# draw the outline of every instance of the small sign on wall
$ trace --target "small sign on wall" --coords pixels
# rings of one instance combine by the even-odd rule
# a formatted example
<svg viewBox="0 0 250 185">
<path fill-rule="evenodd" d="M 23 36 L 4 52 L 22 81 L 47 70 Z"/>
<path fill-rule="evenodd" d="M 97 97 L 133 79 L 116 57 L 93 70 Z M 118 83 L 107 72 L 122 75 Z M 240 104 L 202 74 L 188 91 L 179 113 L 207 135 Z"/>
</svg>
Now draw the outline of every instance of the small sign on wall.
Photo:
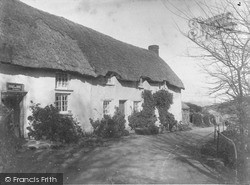
<svg viewBox="0 0 250 185">
<path fill-rule="evenodd" d="M 19 92 L 24 90 L 24 84 L 12 83 L 7 83 L 7 91 L 18 91 Z"/>
</svg>

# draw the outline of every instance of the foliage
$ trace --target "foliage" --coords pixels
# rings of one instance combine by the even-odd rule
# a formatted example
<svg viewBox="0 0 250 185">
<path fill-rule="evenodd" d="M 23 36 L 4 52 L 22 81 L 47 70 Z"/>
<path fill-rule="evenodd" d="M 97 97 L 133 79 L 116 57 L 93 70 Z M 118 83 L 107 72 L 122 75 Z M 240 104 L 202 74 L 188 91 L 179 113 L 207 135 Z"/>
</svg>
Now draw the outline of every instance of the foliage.
<svg viewBox="0 0 250 185">
<path fill-rule="evenodd" d="M 203 122 L 205 126 L 210 126 L 210 116 L 207 114 L 203 116 Z"/>
<path fill-rule="evenodd" d="M 169 91 L 164 90 L 160 90 L 156 92 L 153 95 L 154 100 L 155 104 L 156 107 L 158 108 L 162 107 L 160 108 L 165 108 L 167 111 L 170 107 L 172 103 L 173 105 L 173 94 L 168 92 Z"/>
<path fill-rule="evenodd" d="M 166 125 L 165 126 L 169 125 L 170 130 L 171 132 L 171 128 L 175 125 L 177 124 L 177 120 L 175 120 L 174 115 L 172 113 L 166 112 L 165 115 L 166 121 Z"/>
<path fill-rule="evenodd" d="M 235 103 L 237 122 L 240 126 L 241 141 L 239 149 L 241 152 L 238 159 L 243 162 L 238 167 L 239 174 L 244 174 L 239 178 L 241 183 L 245 184 L 248 175 L 247 160 L 245 153 L 245 147 L 250 144 L 247 143 L 244 134 L 248 126 L 248 133 L 250 131 L 248 125 L 247 112 L 245 105 L 245 100 L 250 94 L 249 76 L 250 62 L 250 39 L 249 35 L 250 31 L 249 11 L 250 7 L 248 1 L 243 1 L 241 4 L 241 9 L 239 9 L 237 4 L 230 0 L 225 0 L 218 4 L 216 2 L 214 7 L 205 3 L 199 7 L 203 17 L 196 17 L 189 20 L 190 30 L 188 34 L 182 33 L 199 47 L 204 52 L 196 52 L 201 59 L 204 59 L 202 66 L 205 72 L 209 75 L 208 82 L 212 85 L 209 92 L 216 97 L 220 97 L 225 100 L 229 101 L 233 100 Z M 175 14 L 188 20 L 193 16 L 193 12 L 180 11 L 176 6 L 177 13 Z"/>
<path fill-rule="evenodd" d="M 158 127 L 154 125 L 150 125 L 149 127 L 135 128 L 135 132 L 140 135 L 154 135 L 159 134 L 159 129 Z"/>
<path fill-rule="evenodd" d="M 144 128 L 140 128 L 138 127 L 136 128 L 135 129 L 135 133 L 141 135 L 151 135 L 149 129 L 145 127 Z"/>
<path fill-rule="evenodd" d="M 134 112 L 128 117 L 129 123 L 129 125 L 133 131 L 136 128 L 147 128 L 152 125 L 154 125 L 155 121 L 156 121 L 156 117 L 155 116 L 151 116 L 151 118 L 149 115 L 145 114 L 144 110 L 139 112 Z"/>
<path fill-rule="evenodd" d="M 27 128 L 30 131 L 29 136 L 34 137 L 35 140 L 47 139 L 51 141 L 59 141 L 65 143 L 69 143 L 76 142 L 83 136 L 83 132 L 80 125 L 79 124 L 76 120 L 74 120 L 72 116 L 68 116 L 60 114 L 58 110 L 55 106 L 51 105 L 44 107 L 45 108 L 40 107 L 40 104 L 36 104 L 32 103 L 30 107 L 32 112 L 32 115 L 28 117 L 28 118 L 30 122 L 31 126 Z"/>
<path fill-rule="evenodd" d="M 168 111 L 170 107 L 173 102 L 173 94 L 172 94 L 165 90 L 159 90 L 153 94 L 149 91 L 144 91 L 143 96 L 144 100 L 143 107 L 142 111 L 138 112 L 135 112 L 128 118 L 131 129 L 137 129 L 135 133 L 142 134 L 158 134 L 159 132 L 159 128 L 154 124 L 157 119 L 155 115 L 155 107 L 158 109 L 159 113 L 159 119 L 162 125 L 166 127 L 171 129 L 173 126 L 177 124 L 177 122 L 174 117 L 174 115 L 168 112 Z"/>
<path fill-rule="evenodd" d="M 98 137 L 96 137 L 93 133 L 92 135 L 88 134 L 89 135 L 84 135 L 78 143 L 79 148 L 88 147 L 104 146 L 103 145 L 104 143 L 102 138 Z"/>
<path fill-rule="evenodd" d="M 225 131 L 222 132 L 224 135 L 230 138 L 236 142 L 240 142 L 240 126 L 237 124 L 230 123 L 230 125 L 229 123 Z"/>
<path fill-rule="evenodd" d="M 152 121 L 151 117 L 152 118 L 154 116 L 155 112 L 155 103 L 154 98 L 151 91 L 147 90 L 145 90 L 142 94 L 142 99 L 143 97 L 144 101 L 142 105 L 143 109 L 142 111 L 145 116 L 146 114 L 149 119 L 149 123 L 147 124 L 152 124 L 151 120 Z"/>
<path fill-rule="evenodd" d="M 113 117 L 112 117 L 108 115 L 104 115 L 104 116 L 101 120 L 97 120 L 95 121 L 91 119 L 90 118 L 90 122 L 92 126 L 94 131 L 93 133 L 98 136 L 100 137 L 107 138 L 114 138 L 120 137 L 124 135 L 128 135 L 128 134 L 125 129 L 125 122 L 126 124 L 125 116 L 122 114 L 117 110 L 116 111 Z"/>
<path fill-rule="evenodd" d="M 205 113 L 204 115 L 203 113 L 203 120 L 204 126 L 208 126 L 207 127 L 211 126 L 211 124 L 215 124 L 215 116 L 209 113 Z"/>
<path fill-rule="evenodd" d="M 201 113 L 193 113 L 192 116 L 192 123 L 196 126 L 203 126 L 203 122 L 202 115 Z"/>
<path fill-rule="evenodd" d="M 168 111 L 170 107 L 172 103 L 173 105 L 173 94 L 168 92 L 169 91 L 163 90 L 161 90 L 156 92 L 153 94 L 154 102 L 155 100 L 155 105 L 159 112 L 159 119 L 162 125 L 163 125 L 166 127 L 168 127 L 169 125 L 170 128 L 178 122 L 175 120 L 174 115 L 168 112 Z"/>
<path fill-rule="evenodd" d="M 232 168 L 234 168 L 239 165 L 240 165 L 240 161 L 239 159 L 237 164 L 236 164 L 234 150 L 232 144 L 226 141 L 227 140 L 220 139 L 220 158 L 221 156 L 224 160 L 224 163 L 228 166 Z M 229 123 L 229 121 L 226 130 L 222 132 L 223 135 L 233 140 L 237 148 L 237 155 L 240 156 L 242 152 L 239 147 L 240 147 L 242 140 L 241 141 L 242 137 L 240 130 L 241 129 L 239 124 L 235 123 Z M 250 148 L 248 147 L 247 146 L 246 150 L 248 157 L 250 154 Z M 244 133 L 246 138 L 248 138 L 249 139 L 245 142 L 249 143 L 250 142 L 250 138 L 246 136 L 249 135 L 246 133 L 248 132 Z"/>
<path fill-rule="evenodd" d="M 154 125 L 155 121 L 157 120 L 154 113 L 155 109 L 155 104 L 153 96 L 151 92 L 152 91 L 145 90 L 142 95 L 144 101 L 142 105 L 143 108 L 142 111 L 138 112 L 133 112 L 128 118 L 129 122 L 129 126 L 134 130 L 136 128 L 148 128 L 153 125 Z"/>
<path fill-rule="evenodd" d="M 5 107 L 0 107 L 0 112 L 3 111 L 4 111 L 2 115 L 5 117 L 0 122 L 0 173 L 2 173 L 6 172 L 7 168 L 14 168 L 16 167 L 17 157 L 17 152 L 21 147 L 23 143 L 23 141 L 21 138 L 17 138 L 15 134 L 14 135 L 13 127 L 11 127 L 12 119 L 11 120 L 11 115 L 10 111 L 9 114 L 6 107 L 6 111 L 2 109 L 5 109 Z"/>
<path fill-rule="evenodd" d="M 149 129 L 150 133 L 150 134 L 154 135 L 159 134 L 159 128 L 155 125 L 150 125 L 148 129 Z"/>
<path fill-rule="evenodd" d="M 190 112 L 196 112 L 194 113 L 202 112 L 202 107 L 192 103 L 187 102 L 189 103 L 185 103 L 190 107 Z"/>
<path fill-rule="evenodd" d="M 219 155 L 222 159 L 223 158 L 225 165 L 226 165 L 230 167 L 235 168 L 236 163 L 234 154 L 234 150 L 233 145 L 226 140 L 221 138 L 219 142 Z M 240 146 L 240 138 L 241 138 L 240 134 L 240 130 L 239 125 L 235 124 L 230 124 L 225 131 L 222 132 L 223 135 L 233 140 L 236 146 L 237 146 L 237 151 L 239 156 L 240 149 L 239 151 L 238 148 L 239 150 L 238 146 Z"/>
<path fill-rule="evenodd" d="M 193 129 L 187 124 L 178 124 L 177 127 L 178 131 L 187 131 Z"/>
<path fill-rule="evenodd" d="M 236 102 L 232 100 L 233 101 L 229 101 L 225 102 L 219 104 L 217 109 L 220 113 L 225 114 L 234 115 L 236 111 Z"/>
<path fill-rule="evenodd" d="M 146 127 L 147 118 L 146 115 L 144 115 L 142 111 L 138 112 L 134 112 L 128 117 L 129 125 L 131 128 L 131 130 L 134 130 L 136 128 L 141 128 Z"/>
</svg>

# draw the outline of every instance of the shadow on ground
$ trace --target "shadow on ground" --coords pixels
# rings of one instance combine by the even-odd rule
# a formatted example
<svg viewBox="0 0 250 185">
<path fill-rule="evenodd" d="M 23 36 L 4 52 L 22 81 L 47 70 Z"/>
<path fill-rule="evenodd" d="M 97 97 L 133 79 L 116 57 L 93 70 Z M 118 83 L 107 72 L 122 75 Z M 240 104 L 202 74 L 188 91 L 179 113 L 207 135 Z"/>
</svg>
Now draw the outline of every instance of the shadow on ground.
<svg viewBox="0 0 250 185">
<path fill-rule="evenodd" d="M 194 131 L 183 132 L 167 133 L 154 136 L 141 136 L 133 134 L 124 138 L 107 142 L 101 147 L 83 148 L 79 148 L 75 146 L 70 146 L 60 149 L 54 150 L 48 149 L 46 150 L 24 151 L 18 154 L 18 167 L 14 169 L 9 169 L 9 172 L 30 172 L 37 173 L 60 172 L 64 173 L 64 183 L 77 184 L 90 183 L 94 184 L 111 183 L 138 183 L 142 184 L 146 183 L 150 183 L 154 184 L 159 183 L 163 184 L 180 183 L 220 183 L 231 182 L 226 173 L 224 174 L 222 168 L 216 168 L 217 162 L 211 163 L 212 160 L 200 154 L 200 145 L 205 142 L 204 135 L 200 135 Z"/>
<path fill-rule="evenodd" d="M 217 159 L 212 155 L 201 152 L 203 146 L 209 141 L 213 140 L 213 132 L 205 136 L 205 137 L 198 134 L 190 134 L 190 132 L 177 132 L 175 133 L 170 133 L 173 135 L 168 135 L 168 137 L 162 136 L 158 136 L 154 143 L 154 147 L 156 147 L 156 151 L 160 150 L 164 152 L 171 152 L 174 160 L 179 161 L 185 164 L 198 171 L 205 176 L 212 180 L 205 183 L 234 183 L 234 171 L 229 169 L 225 167 L 221 159 Z M 162 145 L 166 144 L 170 147 L 167 148 L 163 148 Z M 199 183 L 204 183 L 203 181 Z"/>
</svg>

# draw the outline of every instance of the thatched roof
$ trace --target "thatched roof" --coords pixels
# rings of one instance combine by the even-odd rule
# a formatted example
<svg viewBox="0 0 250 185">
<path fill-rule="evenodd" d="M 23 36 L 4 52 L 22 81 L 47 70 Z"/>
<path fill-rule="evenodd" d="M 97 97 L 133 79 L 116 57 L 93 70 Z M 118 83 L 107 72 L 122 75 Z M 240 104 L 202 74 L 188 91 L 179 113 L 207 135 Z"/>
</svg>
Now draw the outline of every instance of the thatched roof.
<svg viewBox="0 0 250 185">
<path fill-rule="evenodd" d="M 0 0 L 0 62 L 11 63 L 11 64 L 34 68 L 48 68 L 74 72 L 95 77 L 100 76 L 105 76 L 111 72 L 117 74 L 122 80 L 137 81 L 142 77 L 147 77 L 149 80 L 159 82 L 165 80 L 170 84 L 180 88 L 184 88 L 183 84 L 179 78 L 163 60 L 151 51 L 130 45 L 88 28 L 65 19 L 36 9 L 16 0 Z"/>
</svg>

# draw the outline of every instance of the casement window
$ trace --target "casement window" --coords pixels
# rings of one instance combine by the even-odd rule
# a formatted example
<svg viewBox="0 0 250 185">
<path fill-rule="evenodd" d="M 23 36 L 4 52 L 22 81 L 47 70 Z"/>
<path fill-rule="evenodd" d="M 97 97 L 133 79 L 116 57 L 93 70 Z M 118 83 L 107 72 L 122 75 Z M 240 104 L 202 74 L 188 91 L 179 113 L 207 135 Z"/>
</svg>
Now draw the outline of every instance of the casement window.
<svg viewBox="0 0 250 185">
<path fill-rule="evenodd" d="M 110 106 L 111 100 L 104 100 L 103 103 L 103 115 L 109 115 L 110 113 Z"/>
<path fill-rule="evenodd" d="M 57 109 L 61 112 L 67 112 L 68 110 L 68 96 L 69 96 L 68 94 L 56 93 L 55 98 L 55 105 Z"/>
<path fill-rule="evenodd" d="M 139 112 L 139 107 L 140 101 L 134 101 L 133 104 L 133 111 L 135 112 Z"/>
<path fill-rule="evenodd" d="M 69 75 L 66 73 L 57 73 L 56 76 L 56 89 L 67 89 L 69 84 Z"/>
<path fill-rule="evenodd" d="M 161 89 L 168 90 L 167 82 L 165 81 L 164 80 L 160 88 Z"/>
</svg>

